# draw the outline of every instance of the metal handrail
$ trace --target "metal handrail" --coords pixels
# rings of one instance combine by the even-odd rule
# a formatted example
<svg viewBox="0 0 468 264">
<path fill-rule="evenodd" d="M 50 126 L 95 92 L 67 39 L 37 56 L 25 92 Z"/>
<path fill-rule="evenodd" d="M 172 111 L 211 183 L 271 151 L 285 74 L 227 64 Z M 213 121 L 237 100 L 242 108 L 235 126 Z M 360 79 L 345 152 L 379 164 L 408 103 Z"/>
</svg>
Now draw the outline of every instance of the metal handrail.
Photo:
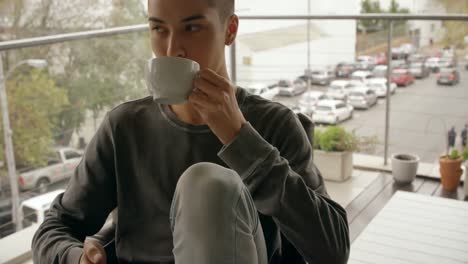
<svg viewBox="0 0 468 264">
<path fill-rule="evenodd" d="M 69 41 L 80 40 L 124 34 L 143 32 L 148 30 L 148 24 L 140 24 L 138 25 L 103 29 L 61 34 L 48 36 L 5 41 L 0 42 L 0 51 L 32 47 L 60 43 Z M 395 20 L 455 20 L 468 21 L 468 14 L 456 14 L 448 15 L 426 14 L 362 14 L 360 15 L 314 15 L 292 16 L 240 16 L 240 20 L 362 20 L 377 19 L 390 21 Z"/>
</svg>

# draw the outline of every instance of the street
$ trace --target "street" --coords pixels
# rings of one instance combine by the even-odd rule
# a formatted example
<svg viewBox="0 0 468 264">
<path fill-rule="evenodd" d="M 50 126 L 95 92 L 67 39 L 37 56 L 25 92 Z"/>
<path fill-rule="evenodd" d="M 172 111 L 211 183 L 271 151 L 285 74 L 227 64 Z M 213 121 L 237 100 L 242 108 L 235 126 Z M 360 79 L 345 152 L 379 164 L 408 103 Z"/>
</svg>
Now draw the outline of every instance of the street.
<svg viewBox="0 0 468 264">
<path fill-rule="evenodd" d="M 444 153 L 446 142 L 446 134 L 450 127 L 455 126 L 457 133 L 457 145 L 460 149 L 460 132 L 464 125 L 468 123 L 468 71 L 464 70 L 463 65 L 459 65 L 458 69 L 460 73 L 460 83 L 454 86 L 437 85 L 435 73 L 425 79 L 417 79 L 414 84 L 407 87 L 399 87 L 395 95 L 391 96 L 390 113 L 389 156 L 398 152 L 412 153 L 419 156 L 422 162 L 433 163 L 437 161 L 439 156 Z M 368 110 L 355 110 L 353 119 L 340 124 L 350 131 L 354 129 L 359 136 L 378 136 L 379 143 L 373 155 L 384 156 L 385 122 L 385 98 L 379 100 L 377 105 Z M 287 105 L 296 105 L 301 95 L 289 98 L 276 96 L 273 100 Z M 326 87 L 312 86 L 311 90 L 326 91 Z"/>
</svg>

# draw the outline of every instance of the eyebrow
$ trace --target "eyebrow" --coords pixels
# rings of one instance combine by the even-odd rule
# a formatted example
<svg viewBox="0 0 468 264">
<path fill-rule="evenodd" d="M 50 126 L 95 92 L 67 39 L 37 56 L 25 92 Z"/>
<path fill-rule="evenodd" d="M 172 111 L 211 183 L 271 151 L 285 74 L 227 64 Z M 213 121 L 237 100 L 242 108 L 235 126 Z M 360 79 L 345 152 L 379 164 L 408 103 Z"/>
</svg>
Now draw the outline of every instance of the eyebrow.
<svg viewBox="0 0 468 264">
<path fill-rule="evenodd" d="M 186 23 L 195 20 L 206 19 L 206 16 L 202 15 L 194 15 L 189 17 L 188 17 L 181 20 L 182 23 Z M 166 22 L 164 20 L 154 17 L 149 17 L 148 20 L 153 22 L 165 24 Z"/>
</svg>

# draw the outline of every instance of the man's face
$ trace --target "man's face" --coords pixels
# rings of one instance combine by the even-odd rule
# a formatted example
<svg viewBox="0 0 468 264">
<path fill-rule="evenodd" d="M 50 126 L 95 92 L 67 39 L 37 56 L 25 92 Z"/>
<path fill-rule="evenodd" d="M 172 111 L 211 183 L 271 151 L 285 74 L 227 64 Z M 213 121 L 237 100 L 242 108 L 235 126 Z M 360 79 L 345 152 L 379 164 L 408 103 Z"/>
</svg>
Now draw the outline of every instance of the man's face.
<svg viewBox="0 0 468 264">
<path fill-rule="evenodd" d="M 173 57 L 181 57 L 193 60 L 199 63 L 201 68 L 209 68 L 215 71 L 218 71 L 225 67 L 224 50 L 227 34 L 227 23 L 222 23 L 216 8 L 209 7 L 206 0 L 148 0 L 148 9 L 151 44 L 154 54 L 158 57 L 168 56 Z"/>
</svg>

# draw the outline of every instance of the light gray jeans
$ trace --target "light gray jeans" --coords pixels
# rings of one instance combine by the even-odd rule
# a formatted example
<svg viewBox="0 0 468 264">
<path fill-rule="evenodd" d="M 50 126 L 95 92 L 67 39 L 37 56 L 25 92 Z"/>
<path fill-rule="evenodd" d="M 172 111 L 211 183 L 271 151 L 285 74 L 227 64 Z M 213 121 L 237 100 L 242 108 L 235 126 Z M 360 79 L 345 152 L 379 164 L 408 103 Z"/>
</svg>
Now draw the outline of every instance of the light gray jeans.
<svg viewBox="0 0 468 264">
<path fill-rule="evenodd" d="M 234 171 L 212 163 L 203 162 L 192 165 L 183 174 L 177 184 L 171 207 L 170 218 L 174 247 L 173 252 L 176 264 L 267 264 L 267 255 L 263 232 L 255 206 L 249 192 L 238 174 Z"/>
</svg>

